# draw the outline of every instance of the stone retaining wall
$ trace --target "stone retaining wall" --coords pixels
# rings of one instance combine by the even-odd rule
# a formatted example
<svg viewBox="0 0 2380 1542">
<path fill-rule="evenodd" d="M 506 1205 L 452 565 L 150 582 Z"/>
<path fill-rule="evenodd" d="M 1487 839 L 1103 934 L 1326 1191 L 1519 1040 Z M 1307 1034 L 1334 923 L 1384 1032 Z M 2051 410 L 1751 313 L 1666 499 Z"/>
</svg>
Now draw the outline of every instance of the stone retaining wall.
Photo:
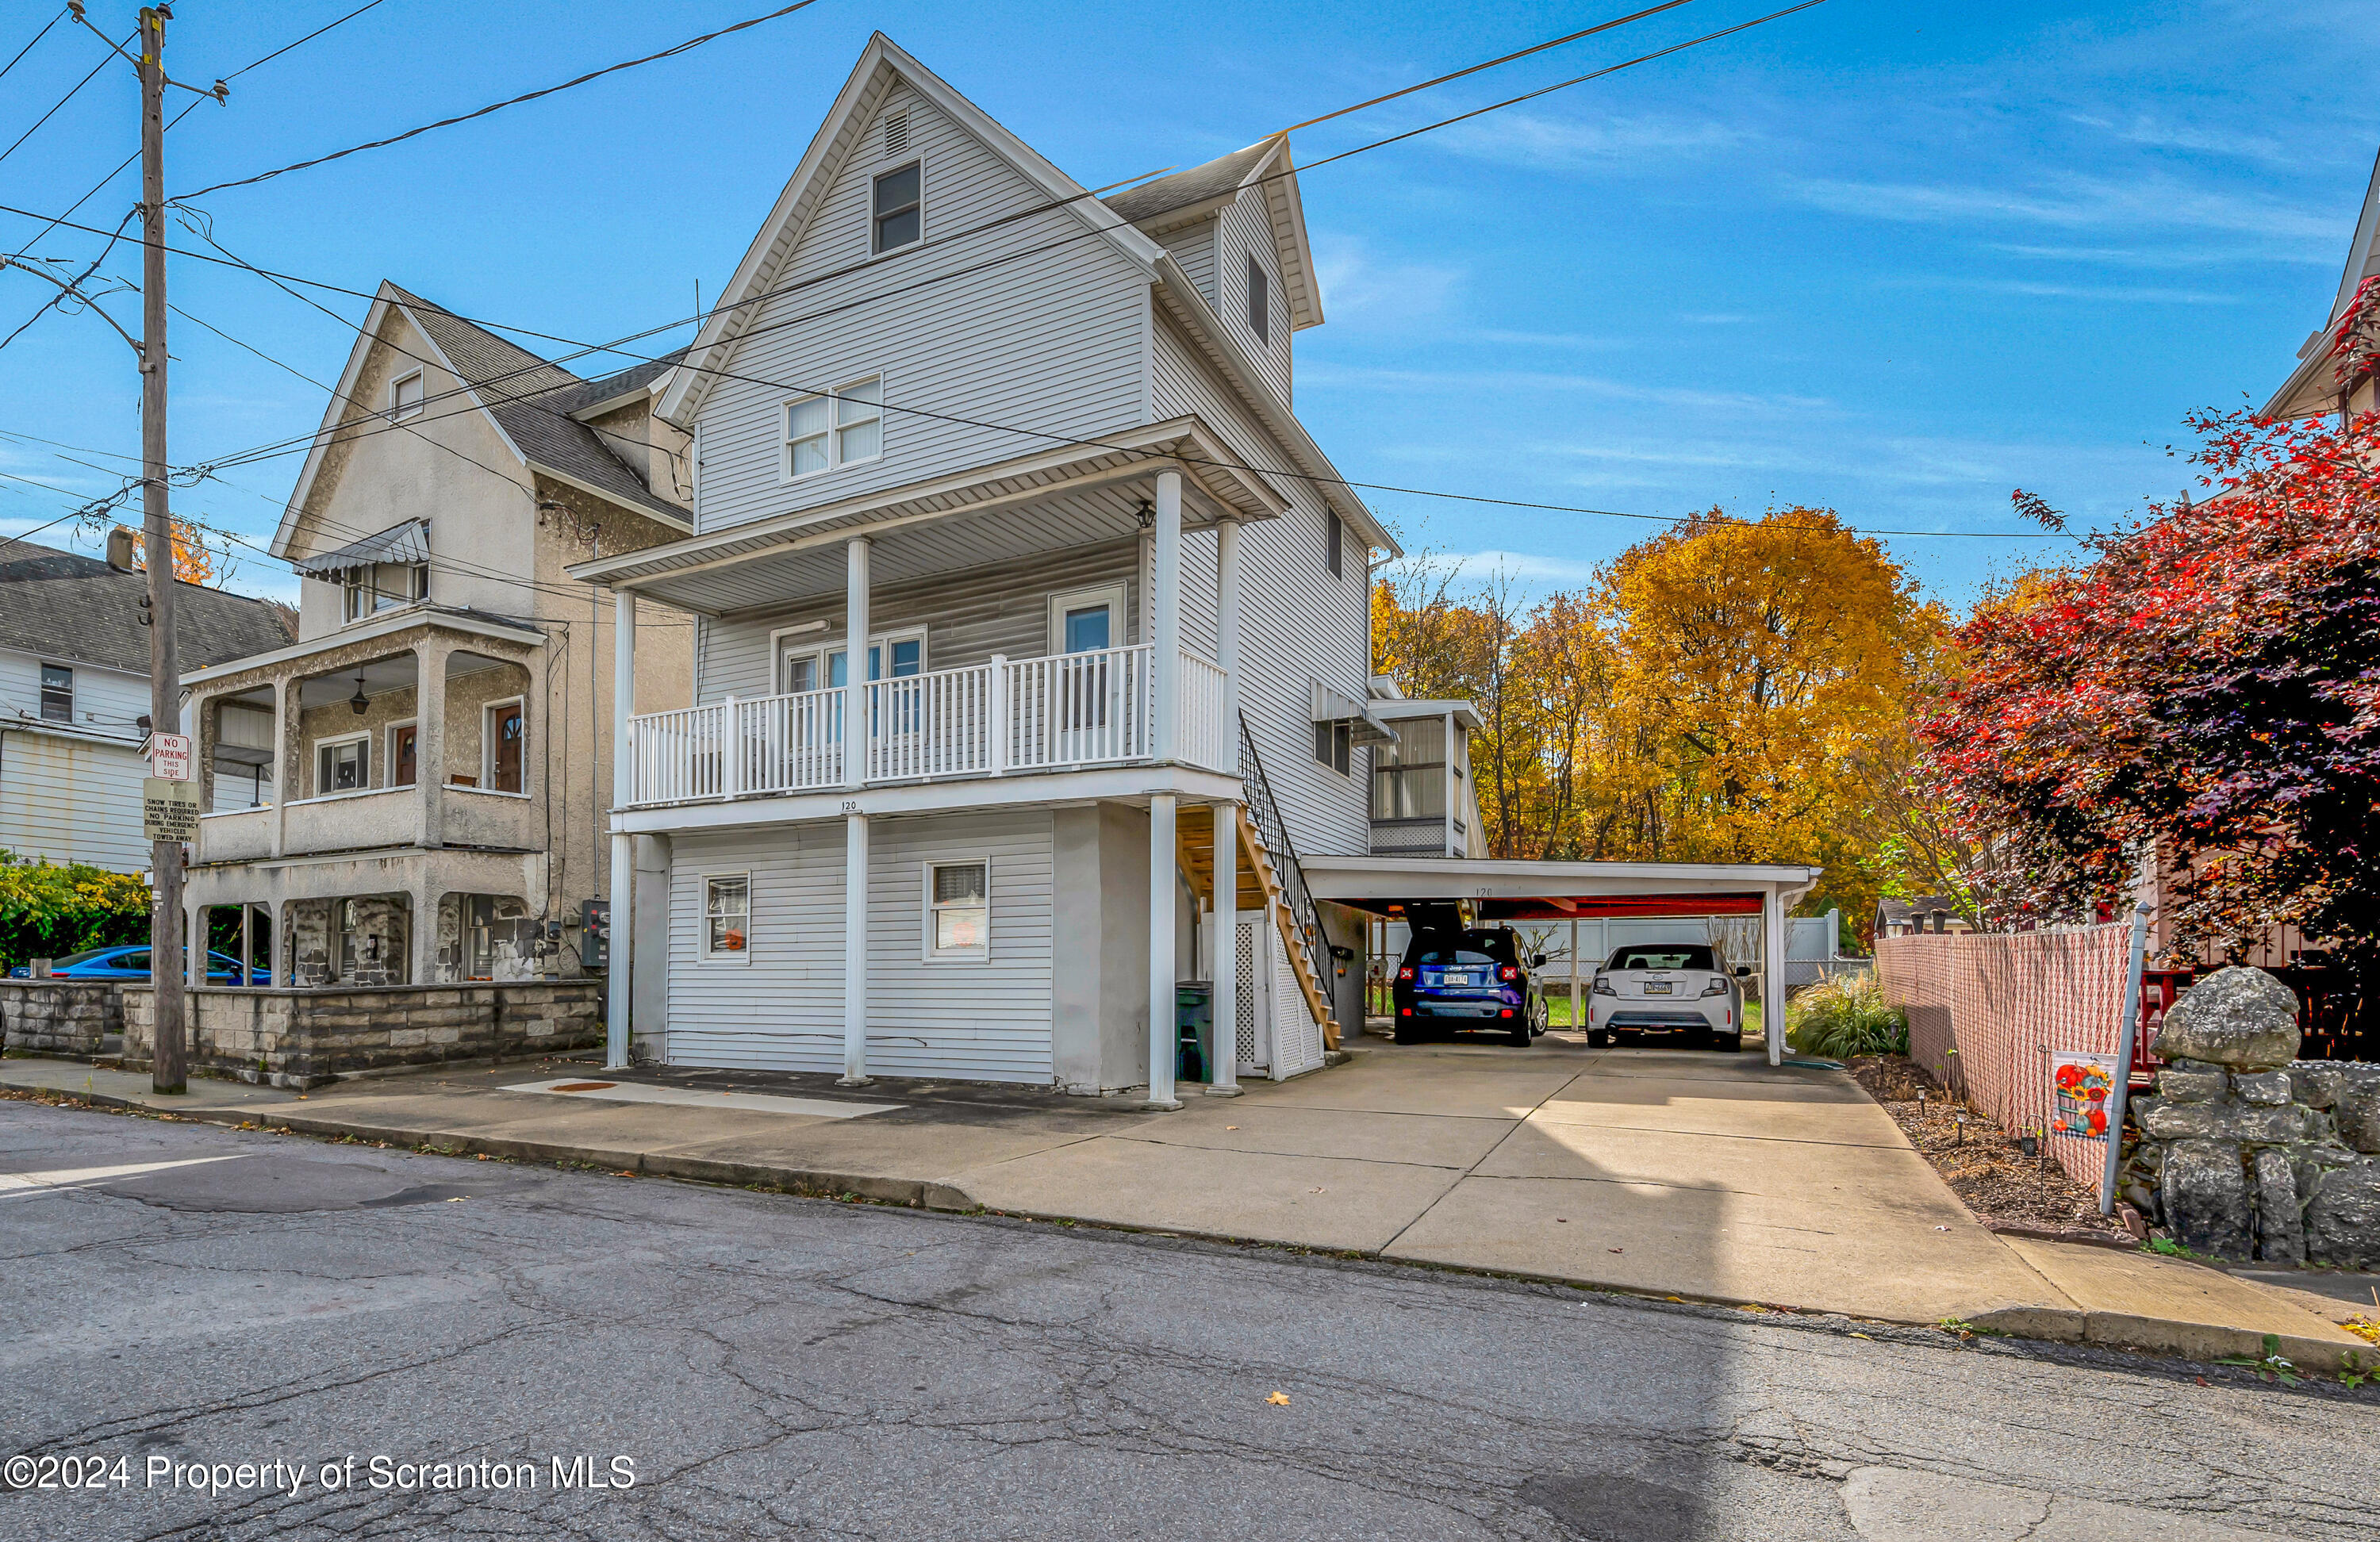
<svg viewBox="0 0 2380 1542">
<path fill-rule="evenodd" d="M 2296 1001 L 2287 988 L 2262 970 L 2224 968 L 2192 989 L 2169 1012 L 2154 1049 L 2168 1063 L 2158 1074 L 2155 1096 L 2135 1099 L 2127 1112 L 2132 1140 L 2124 1172 L 2124 1196 L 2192 1250 L 2220 1257 L 2363 1268 L 2380 1262 L 2380 1064 L 2301 1060 Z"/>
<path fill-rule="evenodd" d="M 522 1058 L 601 1045 L 601 980 L 592 978 L 515 983 L 307 990 L 212 988 L 190 991 L 192 1048 L 188 1064 L 193 1072 L 303 1090 L 358 1072 L 472 1060 Z M 152 1062 L 152 992 L 144 985 L 123 990 L 126 1069 L 147 1069 Z"/>
<path fill-rule="evenodd" d="M 8 1051 L 87 1059 L 101 1053 L 103 1036 L 123 1032 L 122 988 L 115 982 L 54 979 L 0 979 L 0 1038 Z"/>
</svg>

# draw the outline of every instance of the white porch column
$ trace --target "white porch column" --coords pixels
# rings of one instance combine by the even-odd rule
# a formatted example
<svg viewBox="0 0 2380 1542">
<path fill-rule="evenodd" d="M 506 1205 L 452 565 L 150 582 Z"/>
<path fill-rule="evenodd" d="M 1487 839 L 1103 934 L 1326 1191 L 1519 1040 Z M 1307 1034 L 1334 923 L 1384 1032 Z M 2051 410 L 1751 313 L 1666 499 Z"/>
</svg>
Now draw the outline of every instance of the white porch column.
<svg viewBox="0 0 2380 1542">
<path fill-rule="evenodd" d="M 1171 1110 L 1182 1107 L 1175 1097 L 1176 981 L 1175 936 L 1178 857 L 1176 847 L 1176 796 L 1171 793 L 1156 793 L 1151 797 L 1148 908 L 1149 979 L 1149 1107 Z"/>
<path fill-rule="evenodd" d="M 409 954 L 407 983 L 419 987 L 437 983 L 439 908 L 443 895 L 430 874 L 432 866 L 425 861 L 420 884 L 412 892 L 407 942 Z"/>
<path fill-rule="evenodd" d="M 1175 468 L 1158 473 L 1155 514 L 1150 606 L 1154 689 L 1152 756 L 1160 762 L 1173 759 L 1177 754 L 1180 694 L 1182 473 Z M 1171 875 L 1174 864 L 1169 843 L 1166 868 Z M 1169 977 L 1167 987 L 1169 1002 L 1172 985 Z"/>
<path fill-rule="evenodd" d="M 610 836 L 611 860 L 605 1015 L 607 1068 L 627 1065 L 631 1043 L 631 977 L 634 930 L 634 836 L 616 832 Z M 614 647 L 611 746 L 613 764 L 611 806 L 614 815 L 635 799 L 633 730 L 635 667 L 636 596 L 629 590 L 615 590 Z"/>
<path fill-rule="evenodd" d="M 844 713 L 844 787 L 856 790 L 866 783 L 869 724 L 866 687 L 868 650 L 870 631 L 870 541 L 862 536 L 846 542 L 846 624 L 845 627 L 846 690 Z M 864 851 L 865 830 L 856 836 Z"/>
<path fill-rule="evenodd" d="M 868 823 L 867 814 L 855 810 L 846 815 L 845 951 L 844 1005 L 845 1073 L 837 1085 L 864 1086 L 871 1082 L 867 1068 L 868 902 L 869 855 Z M 854 674 L 864 666 L 864 654 L 853 652 Z"/>
<path fill-rule="evenodd" d="M 1765 895 L 1763 912 L 1762 1008 L 1768 1061 L 1772 1066 L 1781 1064 L 1785 1041 L 1785 980 L 1784 963 L 1786 929 L 1782 894 L 1772 885 Z"/>
<path fill-rule="evenodd" d="M 1213 1062 L 1208 1069 L 1208 1096 L 1224 1097 L 1238 1096 L 1236 1052 L 1237 965 L 1236 851 L 1237 805 L 1220 802 L 1211 806 L 1213 819 L 1212 999 Z M 1229 533 L 1235 528 L 1227 524 L 1221 528 Z M 1219 617 L 1219 637 L 1224 633 Z"/>
<path fill-rule="evenodd" d="M 1216 637 L 1218 664 L 1223 674 L 1223 710 L 1224 755 L 1236 764 L 1241 664 L 1240 614 L 1241 564 L 1239 523 L 1228 519 L 1217 527 Z"/>
<path fill-rule="evenodd" d="M 297 682 L 285 677 L 273 681 L 273 778 L 271 853 L 276 859 L 285 854 L 286 811 L 288 803 L 297 797 L 303 768 L 293 746 L 298 728 L 297 712 L 290 697 L 298 688 Z"/>
</svg>

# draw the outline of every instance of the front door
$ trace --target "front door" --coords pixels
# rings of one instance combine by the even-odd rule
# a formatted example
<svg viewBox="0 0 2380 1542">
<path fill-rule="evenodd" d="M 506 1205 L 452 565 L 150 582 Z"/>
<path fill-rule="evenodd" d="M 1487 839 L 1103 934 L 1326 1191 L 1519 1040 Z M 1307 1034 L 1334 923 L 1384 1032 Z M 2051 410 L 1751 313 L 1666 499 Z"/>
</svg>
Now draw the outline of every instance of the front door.
<svg viewBox="0 0 2380 1542">
<path fill-rule="evenodd" d="M 488 786 L 496 791 L 517 793 L 524 790 L 524 724 L 522 705 L 516 701 L 489 708 L 487 720 L 490 743 Z"/>
<path fill-rule="evenodd" d="M 1112 758 L 1119 751 L 1108 743 L 1111 724 L 1120 719 L 1111 699 L 1123 684 L 1123 672 L 1109 653 L 1116 628 L 1113 603 L 1105 600 L 1064 608 L 1059 621 L 1063 657 L 1058 663 L 1056 718 L 1059 732 L 1058 759 L 1068 762 Z"/>
<path fill-rule="evenodd" d="M 392 730 L 391 786 L 412 786 L 417 783 L 417 727 L 407 723 Z"/>
</svg>

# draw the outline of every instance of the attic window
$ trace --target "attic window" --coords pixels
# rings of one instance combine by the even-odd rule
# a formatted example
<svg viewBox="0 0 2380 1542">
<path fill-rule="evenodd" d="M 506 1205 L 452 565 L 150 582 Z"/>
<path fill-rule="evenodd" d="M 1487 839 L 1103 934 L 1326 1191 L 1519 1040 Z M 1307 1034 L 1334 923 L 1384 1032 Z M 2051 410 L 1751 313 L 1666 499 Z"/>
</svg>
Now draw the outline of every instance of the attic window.
<svg viewBox="0 0 2380 1542">
<path fill-rule="evenodd" d="M 1269 276 L 1252 253 L 1246 257 L 1247 283 L 1247 325 L 1260 341 L 1269 345 Z"/>
<path fill-rule="evenodd" d="M 921 164 L 916 162 L 876 176 L 873 185 L 873 250 L 879 254 L 920 241 L 922 232 Z"/>
<path fill-rule="evenodd" d="M 423 375 L 418 370 L 393 382 L 391 387 L 389 417 L 392 421 L 400 421 L 419 414 L 424 409 Z"/>
<path fill-rule="evenodd" d="M 887 115 L 883 126 L 883 153 L 888 157 L 896 157 L 906 153 L 909 142 L 910 116 L 906 108 Z"/>
</svg>

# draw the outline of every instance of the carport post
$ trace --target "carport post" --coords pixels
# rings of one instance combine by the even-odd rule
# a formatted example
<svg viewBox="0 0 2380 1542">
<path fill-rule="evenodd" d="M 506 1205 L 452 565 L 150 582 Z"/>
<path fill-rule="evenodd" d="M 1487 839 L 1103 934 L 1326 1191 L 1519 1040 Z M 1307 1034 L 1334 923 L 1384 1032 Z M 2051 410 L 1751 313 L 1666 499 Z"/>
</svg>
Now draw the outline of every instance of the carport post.
<svg viewBox="0 0 2380 1542">
<path fill-rule="evenodd" d="M 634 929 L 634 835 L 614 829 L 611 835 L 605 991 L 606 1068 L 625 1067 L 629 1062 L 632 1037 L 631 1013 Z M 614 590 L 614 649 L 611 734 L 613 770 L 610 807 L 613 820 L 635 799 L 634 728 L 635 648 L 638 614 L 636 592 L 624 589 Z"/>
<path fill-rule="evenodd" d="M 1766 892 L 1763 905 L 1762 1002 L 1765 1036 L 1770 1065 L 1781 1065 L 1785 1036 L 1784 977 L 1783 958 L 1786 947 L 1783 897 L 1774 883 Z"/>
<path fill-rule="evenodd" d="M 1570 924 L 1570 1026 L 1574 1032 L 1584 1027 L 1580 972 L 1580 954 L 1581 936 L 1579 921 L 1573 917 Z"/>
<path fill-rule="evenodd" d="M 844 1075 L 838 1080 L 839 1086 L 865 1086 L 870 1083 L 867 1063 L 868 938 L 868 905 L 869 866 L 868 815 L 855 809 L 846 815 L 844 936 Z M 856 647 L 851 651 L 862 659 L 855 674 L 864 670 L 864 657 Z"/>
</svg>

